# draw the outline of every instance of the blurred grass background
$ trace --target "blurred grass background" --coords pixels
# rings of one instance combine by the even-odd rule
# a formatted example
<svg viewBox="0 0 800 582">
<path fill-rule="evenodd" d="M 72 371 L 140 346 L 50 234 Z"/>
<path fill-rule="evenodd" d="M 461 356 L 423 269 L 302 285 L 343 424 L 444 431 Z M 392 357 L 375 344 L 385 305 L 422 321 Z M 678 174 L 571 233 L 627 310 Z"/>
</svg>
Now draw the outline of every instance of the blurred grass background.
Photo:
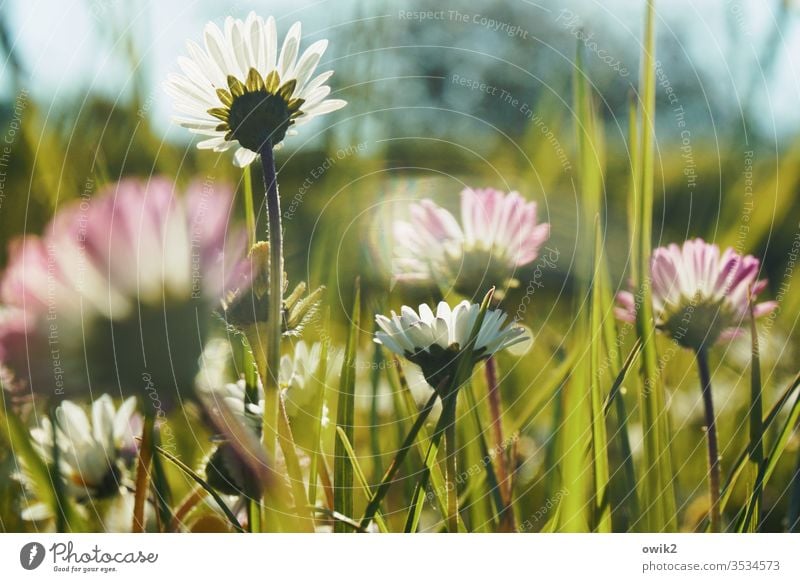
<svg viewBox="0 0 800 582">
<path fill-rule="evenodd" d="M 516 190 L 539 203 L 541 219 L 552 223 L 550 246 L 559 256 L 553 267 L 535 263 L 516 275 L 522 284 L 503 301 L 513 314 L 532 280 L 540 281 L 524 319 L 537 340 L 524 358 L 500 357 L 507 435 L 519 430 L 519 521 L 534 515 L 560 491 L 552 462 L 557 418 L 557 366 L 566 356 L 564 338 L 573 323 L 575 241 L 589 230 L 578 209 L 575 126 L 570 87 L 576 44 L 582 44 L 606 141 L 602 202 L 613 288 L 627 285 L 629 253 L 626 210 L 629 174 L 627 103 L 637 84 L 643 2 L 506 2 L 482 0 L 465 9 L 418 1 L 310 3 L 202 2 L 181 9 L 98 0 L 94 2 L 4 2 L 0 14 L 0 53 L 3 59 L 0 125 L 7 148 L 0 200 L 0 266 L 11 237 L 40 230 L 61 204 L 122 177 L 167 174 L 183 184 L 198 176 L 238 184 L 242 176 L 227 157 L 196 150 L 184 132 L 168 127 L 169 101 L 159 86 L 165 71 L 173 70 L 185 37 L 199 40 L 202 22 L 231 14 L 242 18 L 250 8 L 278 15 L 280 35 L 297 18 L 311 36 L 332 41 L 320 69 L 335 68 L 334 95 L 349 100 L 348 108 L 306 128 L 277 157 L 286 228 L 286 262 L 289 280 L 326 285 L 335 338 L 343 342 L 355 276 L 362 276 L 364 314 L 362 340 L 366 355 L 372 312 L 428 299 L 424 293 L 390 285 L 386 263 L 392 217 L 402 215 L 408 201 L 428 196 L 453 209 L 464 185 Z M 656 174 L 654 246 L 698 236 L 763 257 L 770 296 L 781 300 L 779 316 L 762 330 L 765 405 L 769 407 L 797 370 L 799 286 L 794 282 L 792 245 L 800 239 L 800 140 L 797 4 L 787 0 L 763 2 L 659 3 Z M 664 369 L 670 409 L 681 528 L 692 529 L 705 512 L 705 465 L 700 397 L 692 358 L 663 345 L 661 354 L 671 354 Z M 747 441 L 749 345 L 747 341 L 714 350 L 713 362 L 724 470 Z M 781 530 L 800 442 L 796 433 L 765 494 L 766 529 Z M 91 38 L 95 52 L 87 55 L 82 35 L 69 44 L 69 31 L 37 52 L 23 37 L 45 38 L 30 21 L 30 12 L 49 9 L 50 34 L 60 18 Z M 181 458 L 199 460 L 209 449 L 196 432 L 181 428 L 196 415 L 190 410 L 173 415 Z M 371 458 L 370 430 L 358 428 L 355 445 L 374 481 L 392 457 Z M 4 529 L 22 527 L 13 521 L 9 481 L 2 481 L 0 501 Z M 59 73 L 42 61 L 55 52 L 70 65 Z M 382 431 L 379 450 L 394 451 L 398 434 Z M 406 13 L 444 10 L 443 17 L 422 21 Z M 14 463 L 3 446 L 0 459 L 7 471 Z M 637 414 L 635 393 L 625 395 L 629 410 Z M 368 426 L 367 410 L 360 410 L 359 428 Z M 620 350 L 627 355 L 635 334 L 631 333 Z M 642 435 L 631 434 L 635 456 Z M 487 84 L 473 90 L 458 80 Z M 611 68 L 598 51 L 620 64 Z M 505 25 L 495 30 L 483 18 Z M 265 233 L 263 207 L 258 220 Z M 467 23 L 448 11 L 467 15 Z"/>
</svg>

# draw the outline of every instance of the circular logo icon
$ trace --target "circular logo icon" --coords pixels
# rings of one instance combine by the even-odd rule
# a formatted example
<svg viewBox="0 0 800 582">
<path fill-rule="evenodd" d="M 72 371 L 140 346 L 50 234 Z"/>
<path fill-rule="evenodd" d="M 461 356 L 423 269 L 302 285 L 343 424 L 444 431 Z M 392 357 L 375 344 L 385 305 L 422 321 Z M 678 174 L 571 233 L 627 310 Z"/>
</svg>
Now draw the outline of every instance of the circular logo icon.
<svg viewBox="0 0 800 582">
<path fill-rule="evenodd" d="M 20 552 L 20 562 L 23 568 L 27 570 L 33 570 L 41 565 L 45 557 L 45 549 L 43 545 L 37 542 L 29 542 L 23 546 Z"/>
</svg>

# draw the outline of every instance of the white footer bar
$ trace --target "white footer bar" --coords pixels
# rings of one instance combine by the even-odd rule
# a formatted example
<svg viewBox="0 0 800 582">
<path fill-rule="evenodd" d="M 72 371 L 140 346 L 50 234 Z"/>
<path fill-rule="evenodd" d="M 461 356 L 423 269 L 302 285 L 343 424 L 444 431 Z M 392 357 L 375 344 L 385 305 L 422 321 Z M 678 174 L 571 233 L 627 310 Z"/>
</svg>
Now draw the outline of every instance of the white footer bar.
<svg viewBox="0 0 800 582">
<path fill-rule="evenodd" d="M 800 580 L 800 536 L 793 534 L 715 535 L 681 534 L 509 534 L 423 535 L 297 534 L 288 535 L 182 534 L 141 535 L 127 534 L 1 534 L 0 539 L 0 569 L 3 580 L 92 580 L 136 581 L 175 580 L 180 582 L 250 580 L 291 582 L 301 580 L 329 582 L 363 580 L 389 582 L 415 580 L 457 582 L 475 580 L 498 582 L 525 580 L 633 580 L 742 580 L 759 581 Z"/>
</svg>

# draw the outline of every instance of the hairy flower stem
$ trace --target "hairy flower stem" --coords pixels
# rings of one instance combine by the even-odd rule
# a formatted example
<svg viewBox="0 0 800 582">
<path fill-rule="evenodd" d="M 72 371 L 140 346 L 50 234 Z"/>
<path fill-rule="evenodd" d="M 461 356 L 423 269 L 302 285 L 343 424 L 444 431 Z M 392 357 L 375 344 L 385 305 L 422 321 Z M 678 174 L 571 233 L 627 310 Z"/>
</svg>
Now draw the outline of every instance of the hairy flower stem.
<svg viewBox="0 0 800 582">
<path fill-rule="evenodd" d="M 707 437 L 709 473 L 710 519 L 710 532 L 715 533 L 721 532 L 720 493 L 720 468 L 718 444 L 716 426 L 711 387 L 711 381 L 706 348 L 700 348 L 696 353 L 703 399 Z"/>
<path fill-rule="evenodd" d="M 488 398 L 492 427 L 495 443 L 495 450 L 497 462 L 497 473 L 501 495 L 504 505 L 509 508 L 511 501 L 511 493 L 508 464 L 508 459 L 505 452 L 506 446 L 502 426 L 502 410 L 497 373 L 497 365 L 493 356 L 486 360 L 485 369 L 486 378 L 488 389 Z"/>
<path fill-rule="evenodd" d="M 266 340 L 266 369 L 262 379 L 264 386 L 265 400 L 262 437 L 265 449 L 274 460 L 277 436 L 279 395 L 278 377 L 280 362 L 280 347 L 282 327 L 283 263 L 283 249 L 280 202 L 272 143 L 268 140 L 261 149 L 260 156 L 262 164 L 266 196 L 266 203 L 268 219 L 268 239 L 270 247 L 269 282 L 269 302 L 268 327 Z"/>
</svg>

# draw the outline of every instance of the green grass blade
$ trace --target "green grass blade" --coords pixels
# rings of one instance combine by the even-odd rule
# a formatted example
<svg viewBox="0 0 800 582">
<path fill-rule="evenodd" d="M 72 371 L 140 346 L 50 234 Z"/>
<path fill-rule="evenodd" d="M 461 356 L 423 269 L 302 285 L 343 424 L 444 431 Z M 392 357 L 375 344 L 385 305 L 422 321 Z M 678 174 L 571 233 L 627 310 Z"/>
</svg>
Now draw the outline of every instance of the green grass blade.
<svg viewBox="0 0 800 582">
<path fill-rule="evenodd" d="M 492 458 L 487 441 L 482 428 L 482 424 L 478 408 L 478 404 L 471 383 L 462 389 L 467 398 L 467 405 L 470 410 L 472 419 L 473 427 L 477 435 L 477 441 L 480 448 L 480 453 L 483 459 L 491 459 Z M 507 507 L 503 499 L 497 475 L 491 462 L 487 462 L 484 467 L 486 476 L 486 483 L 489 494 L 493 502 L 496 512 L 496 519 L 501 522 L 504 514 L 512 511 L 511 507 Z M 504 454 L 504 451 L 496 450 L 496 454 Z"/>
<path fill-rule="evenodd" d="M 234 514 L 216 491 L 200 476 L 178 458 L 161 447 L 154 447 L 154 450 L 175 466 L 206 491 L 215 501 L 233 528 L 238 532 L 242 533 L 245 531 Z"/>
<path fill-rule="evenodd" d="M 800 533 L 800 450 L 797 451 L 797 459 L 790 487 L 791 489 L 787 520 L 788 524 L 787 531 L 793 533 Z"/>
<path fill-rule="evenodd" d="M 153 452 L 154 448 L 154 416 L 148 413 L 145 417 L 139 451 L 135 480 L 134 504 L 132 530 L 133 533 L 140 533 L 144 531 L 145 527 L 145 507 L 150 487 L 150 476 Z"/>
<path fill-rule="evenodd" d="M 413 425 L 409 431 L 385 474 L 372 499 L 367 507 L 360 523 L 362 528 L 366 529 L 389 489 L 399 468 L 402 464 L 408 452 L 413 447 L 421 429 L 431 412 L 438 397 L 436 393 L 434 392 L 418 415 Z"/>
<path fill-rule="evenodd" d="M 744 471 L 750 449 L 750 444 L 748 443 L 747 447 L 740 453 L 729 472 L 728 477 L 721 491 L 720 510 L 724 511 L 733 491 L 735 483 Z M 762 425 L 762 432 L 767 433 L 772 427 L 781 411 L 790 400 L 792 395 L 800 384 L 800 373 L 798 373 L 778 400 L 773 406 L 763 420 Z M 800 392 L 794 406 L 797 407 L 800 400 Z"/>
<path fill-rule="evenodd" d="M 622 468 L 615 470 L 622 494 L 616 516 L 621 528 L 627 531 L 632 523 L 639 517 L 638 488 L 632 450 L 628 433 L 628 415 L 621 389 L 626 377 L 641 352 L 641 343 L 638 339 L 623 363 L 610 389 L 604 405 L 604 412 L 608 416 L 612 405 L 616 407 L 616 431 L 615 435 L 618 442 Z M 611 481 L 616 483 L 614 477 Z"/>
<path fill-rule="evenodd" d="M 59 509 L 55 492 L 52 486 L 48 486 L 51 482 L 51 474 L 49 468 L 42 458 L 38 455 L 31 442 L 28 432 L 14 411 L 6 409 L 6 397 L 8 393 L 4 387 L 0 386 L 0 401 L 2 405 L 0 409 L 0 423 L 8 429 L 8 443 L 16 465 L 24 464 L 24 471 L 28 476 L 35 497 L 50 508 L 55 516 L 59 513 Z"/>
<path fill-rule="evenodd" d="M 355 477 L 367 500 L 372 499 L 372 492 L 370 488 L 365 475 L 357 460 L 356 454 L 343 429 L 337 426 L 336 428 L 338 440 L 340 439 L 353 467 Z M 388 533 L 388 529 L 379 511 L 377 511 L 374 518 L 375 522 L 382 533 Z"/>
<path fill-rule="evenodd" d="M 764 469 L 763 428 L 762 382 L 761 377 L 759 341 L 753 309 L 753 301 L 750 305 L 751 357 L 751 398 L 749 412 L 749 423 L 750 441 L 748 449 L 748 470 L 750 474 L 749 485 L 750 495 L 745 513 L 738 531 L 753 533 L 758 531 L 761 513 L 763 490 Z"/>
<path fill-rule="evenodd" d="M 591 293 L 591 343 L 590 347 L 592 434 L 592 448 L 594 476 L 594 508 L 593 525 L 596 532 L 610 533 L 612 529 L 611 518 L 611 508 L 609 494 L 610 476 L 608 456 L 608 444 L 602 393 L 600 383 L 601 379 L 600 370 L 602 356 L 603 314 L 607 312 L 603 303 L 602 291 L 597 270 L 595 273 Z M 596 269 L 600 269 L 603 261 L 602 240 L 599 216 L 595 220 L 595 238 L 594 263 Z"/>
<path fill-rule="evenodd" d="M 571 495 L 562 502 L 557 529 L 564 532 L 585 532 L 591 530 L 593 521 L 592 500 L 594 459 L 586 453 L 583 444 L 593 440 L 592 405 L 592 392 L 593 388 L 591 360 L 593 339 L 600 343 L 602 337 L 592 338 L 590 291 L 595 270 L 593 264 L 592 235 L 581 234 L 577 242 L 575 275 L 576 283 L 575 305 L 576 321 L 571 347 L 577 355 L 577 361 L 561 391 L 563 416 L 559 432 L 560 460 L 559 464 L 563 486 L 570 490 Z M 592 224 L 599 208 L 599 170 L 592 144 L 593 130 L 586 75 L 583 69 L 582 47 L 579 42 L 573 78 L 573 93 L 579 166 L 580 197 L 582 233 L 591 232 L 587 227 Z"/>
<path fill-rule="evenodd" d="M 64 493 L 62 477 L 57 470 L 56 457 L 51 467 L 42 459 L 31 442 L 29 433 L 25 426 L 14 411 L 7 408 L 6 396 L 7 392 L 0 385 L 0 424 L 8 428 L 8 438 L 10 449 L 17 464 L 23 464 L 28 481 L 37 500 L 50 508 L 60 525 L 56 531 L 83 532 L 90 531 L 85 519 L 79 514 L 72 502 Z M 51 418 L 51 424 L 55 432 L 55 421 Z"/>
<path fill-rule="evenodd" d="M 645 529 L 652 532 L 677 531 L 676 506 L 671 463 L 669 428 L 661 375 L 658 366 L 650 277 L 655 169 L 654 149 L 655 101 L 655 15 L 654 0 L 648 0 L 647 4 L 644 45 L 642 54 L 641 101 L 641 133 L 640 152 L 636 155 L 641 164 L 636 173 L 640 178 L 640 186 L 634 194 L 636 205 L 636 222 L 632 227 L 635 253 L 636 325 L 638 336 L 642 342 L 640 408 L 642 412 L 642 428 L 644 436 L 644 483 L 642 505 Z"/>
<path fill-rule="evenodd" d="M 606 415 L 609 414 L 611 407 L 614 402 L 620 395 L 621 388 L 630 369 L 636 361 L 641 352 L 641 341 L 637 340 L 620 369 L 618 374 L 615 379 L 604 403 L 604 410 Z"/>
<path fill-rule="evenodd" d="M 790 410 L 789 415 L 778 436 L 777 440 L 773 444 L 765 461 L 766 466 L 763 478 L 763 485 L 766 485 L 774 472 L 779 460 L 785 451 L 787 445 L 800 417 L 800 394 L 799 394 Z"/>
<path fill-rule="evenodd" d="M 400 361 L 394 357 L 394 368 L 397 372 L 397 381 L 403 407 L 402 414 L 403 418 L 410 418 L 420 413 L 415 400 L 408 383 Z M 446 506 L 446 501 L 443 495 L 445 484 L 444 476 L 440 467 L 435 463 L 430 467 L 431 473 L 431 483 L 438 506 L 442 508 Z M 423 424 L 420 428 L 415 444 L 421 461 L 424 463 L 427 455 L 427 448 L 426 444 L 430 438 L 427 430 Z M 394 380 L 389 373 L 390 382 Z"/>
<path fill-rule="evenodd" d="M 278 403 L 278 437 L 285 463 L 299 519 L 297 524 L 300 531 L 313 532 L 313 518 L 306 504 L 308 495 L 304 485 L 303 475 L 284 401 L 280 396 Z"/>
<path fill-rule="evenodd" d="M 526 403 L 525 407 L 521 413 L 512 415 L 511 424 L 512 433 L 521 431 L 532 424 L 536 418 L 540 415 L 548 404 L 555 402 L 558 398 L 557 393 L 559 388 L 568 377 L 571 370 L 575 363 L 576 359 L 574 350 L 570 350 L 565 359 L 556 366 L 542 384 L 531 390 L 532 394 L 524 399 Z"/>
<path fill-rule="evenodd" d="M 153 491 L 158 511 L 160 530 L 161 532 L 173 522 L 172 507 L 174 501 L 162 458 L 158 455 L 154 455 L 152 459 L 153 473 L 152 477 L 153 481 Z M 156 430 L 154 437 L 154 444 L 160 447 L 160 433 Z"/>
<path fill-rule="evenodd" d="M 436 466 L 436 459 L 447 419 L 443 411 L 435 428 L 424 458 L 422 473 L 417 483 L 410 503 L 404 528 L 404 532 L 409 533 L 416 532 L 421 514 L 429 478 L 432 472 L 432 468 Z M 440 510 L 444 513 L 447 509 L 447 500 L 445 499 L 445 504 L 440 506 Z M 437 498 L 441 498 L 443 491 L 436 491 Z"/>
<path fill-rule="evenodd" d="M 320 366 L 316 377 L 312 379 L 312 389 L 316 391 L 312 404 L 312 408 L 315 420 L 313 429 L 312 448 L 310 452 L 310 465 L 308 498 L 310 506 L 316 506 L 318 491 L 318 481 L 319 475 L 317 458 L 321 455 L 323 450 L 322 435 L 323 414 L 327 381 L 327 374 L 329 347 L 330 341 L 323 341 L 321 345 Z M 328 329 L 330 321 L 329 311 L 326 311 L 323 321 L 323 329 Z"/>
<path fill-rule="evenodd" d="M 342 369 L 337 409 L 337 427 L 342 429 L 349 442 L 354 441 L 354 410 L 356 363 L 358 339 L 358 334 L 360 327 L 360 282 L 356 279 L 355 288 L 355 295 L 346 347 Z M 354 476 L 353 466 L 340 439 L 335 442 L 334 473 L 334 511 L 339 514 L 352 517 L 354 510 L 353 494 Z M 344 524 L 336 520 L 334 524 L 334 531 L 341 534 L 352 530 Z"/>
</svg>

